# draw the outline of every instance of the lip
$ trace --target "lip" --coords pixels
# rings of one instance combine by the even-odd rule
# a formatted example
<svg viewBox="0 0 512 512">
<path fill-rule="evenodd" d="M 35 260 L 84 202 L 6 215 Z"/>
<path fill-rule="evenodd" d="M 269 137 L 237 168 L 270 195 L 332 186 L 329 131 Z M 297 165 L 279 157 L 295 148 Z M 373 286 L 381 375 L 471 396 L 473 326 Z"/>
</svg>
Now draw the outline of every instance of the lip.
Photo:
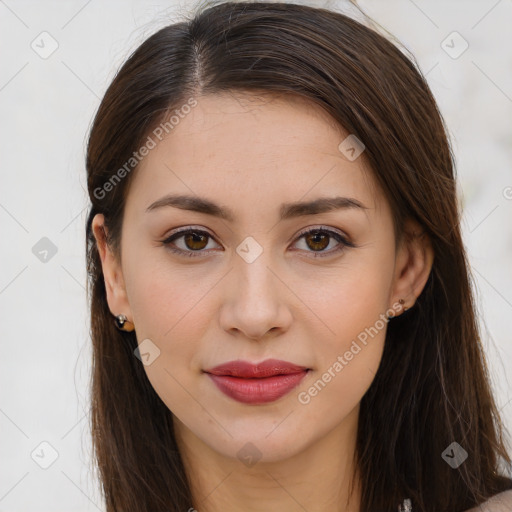
<svg viewBox="0 0 512 512">
<path fill-rule="evenodd" d="M 229 397 L 240 402 L 250 404 L 261 404 L 275 401 L 287 394 L 301 382 L 308 372 L 310 368 L 275 359 L 269 359 L 257 364 L 254 364 L 246 361 L 238 360 L 225 363 L 205 371 L 220 390 Z"/>
</svg>

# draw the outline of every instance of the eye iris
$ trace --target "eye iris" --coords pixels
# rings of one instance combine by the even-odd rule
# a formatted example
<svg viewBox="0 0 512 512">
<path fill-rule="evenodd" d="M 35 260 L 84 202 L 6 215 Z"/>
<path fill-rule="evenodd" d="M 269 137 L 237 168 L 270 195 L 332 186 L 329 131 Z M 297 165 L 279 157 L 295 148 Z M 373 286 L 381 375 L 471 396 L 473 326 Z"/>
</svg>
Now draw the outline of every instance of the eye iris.
<svg viewBox="0 0 512 512">
<path fill-rule="evenodd" d="M 196 233 L 190 233 L 185 235 L 184 236 L 184 240 L 187 248 L 194 250 L 199 250 L 204 248 L 207 244 L 207 236 L 202 234 Z M 194 245 L 199 242 L 199 247 Z M 191 247 L 190 242 L 192 245 Z"/>
<path fill-rule="evenodd" d="M 306 241 L 314 239 L 312 247 L 308 242 L 308 246 L 313 249 L 317 250 L 321 250 L 326 248 L 329 244 L 329 240 L 330 236 L 326 234 L 322 234 L 321 232 L 312 232 L 305 236 Z M 321 241 L 318 240 L 320 237 Z"/>
</svg>

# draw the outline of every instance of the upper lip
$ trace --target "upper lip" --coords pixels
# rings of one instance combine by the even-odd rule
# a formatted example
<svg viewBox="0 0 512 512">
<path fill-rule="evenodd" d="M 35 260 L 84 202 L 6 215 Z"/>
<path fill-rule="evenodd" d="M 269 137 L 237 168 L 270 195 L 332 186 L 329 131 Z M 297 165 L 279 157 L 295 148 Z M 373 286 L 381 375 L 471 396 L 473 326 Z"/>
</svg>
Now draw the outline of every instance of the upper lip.
<svg viewBox="0 0 512 512">
<path fill-rule="evenodd" d="M 284 375 L 298 373 L 309 369 L 307 367 L 301 366 L 285 361 L 274 359 L 268 359 L 256 364 L 247 361 L 239 360 L 231 361 L 214 367 L 204 371 L 213 375 L 230 376 L 242 378 L 261 378 L 279 375 Z"/>
</svg>

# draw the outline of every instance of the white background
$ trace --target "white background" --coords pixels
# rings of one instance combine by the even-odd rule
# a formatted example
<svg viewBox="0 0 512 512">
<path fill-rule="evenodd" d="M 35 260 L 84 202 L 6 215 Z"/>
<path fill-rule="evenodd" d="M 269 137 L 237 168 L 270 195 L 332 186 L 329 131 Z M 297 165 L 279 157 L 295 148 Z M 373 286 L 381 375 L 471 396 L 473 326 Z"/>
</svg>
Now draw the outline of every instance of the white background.
<svg viewBox="0 0 512 512">
<path fill-rule="evenodd" d="M 0 0 L 0 106 L 1 110 L 0 139 L 0 223 L 2 244 L 0 274 L 1 347 L 0 374 L 0 511 L 60 512 L 103 510 L 91 459 L 90 435 L 87 420 L 90 349 L 85 283 L 84 224 L 88 204 L 84 164 L 85 142 L 93 115 L 118 66 L 150 33 L 177 20 L 181 11 L 187 13 L 193 2 L 91 1 L 44 2 Z M 512 424 L 512 390 L 507 377 L 512 365 L 512 187 L 512 115 L 512 4 L 510 0 L 455 1 L 362 1 L 364 10 L 399 39 L 415 56 L 428 80 L 449 128 L 458 165 L 460 196 L 464 206 L 463 233 L 477 287 L 477 301 L 482 320 L 483 337 L 498 403 L 508 427 Z M 48 469 L 41 469 L 30 456 L 43 440 L 51 444 L 59 456 Z M 470 44 L 467 50 L 455 60 L 440 45 L 455 30 Z M 30 46 L 45 30 L 59 43 L 56 51 L 44 60 Z M 45 236 L 57 247 L 57 253 L 44 264 L 32 252 L 33 246 Z M 317 0 L 305 3 L 353 12 L 345 2 Z M 463 41 L 450 36 L 447 42 L 459 50 Z"/>
</svg>

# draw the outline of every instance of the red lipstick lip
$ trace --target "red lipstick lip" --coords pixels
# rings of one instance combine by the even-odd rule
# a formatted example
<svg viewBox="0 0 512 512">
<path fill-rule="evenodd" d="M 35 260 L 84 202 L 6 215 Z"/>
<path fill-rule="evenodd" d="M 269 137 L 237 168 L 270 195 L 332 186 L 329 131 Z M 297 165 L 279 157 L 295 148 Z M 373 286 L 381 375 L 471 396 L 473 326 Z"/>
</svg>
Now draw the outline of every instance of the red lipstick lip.
<svg viewBox="0 0 512 512">
<path fill-rule="evenodd" d="M 245 404 L 263 404 L 277 400 L 288 393 L 299 384 L 309 371 L 306 367 L 300 366 L 284 361 L 270 359 L 257 364 L 239 360 L 226 363 L 205 371 L 220 391 L 230 398 Z"/>
<path fill-rule="evenodd" d="M 204 371 L 212 375 L 237 377 L 246 379 L 255 378 L 262 378 L 280 375 L 287 375 L 299 373 L 309 369 L 307 367 L 296 365 L 289 362 L 275 359 L 268 359 L 264 361 L 256 364 L 241 360 L 231 361 L 217 366 L 211 369 Z"/>
</svg>

